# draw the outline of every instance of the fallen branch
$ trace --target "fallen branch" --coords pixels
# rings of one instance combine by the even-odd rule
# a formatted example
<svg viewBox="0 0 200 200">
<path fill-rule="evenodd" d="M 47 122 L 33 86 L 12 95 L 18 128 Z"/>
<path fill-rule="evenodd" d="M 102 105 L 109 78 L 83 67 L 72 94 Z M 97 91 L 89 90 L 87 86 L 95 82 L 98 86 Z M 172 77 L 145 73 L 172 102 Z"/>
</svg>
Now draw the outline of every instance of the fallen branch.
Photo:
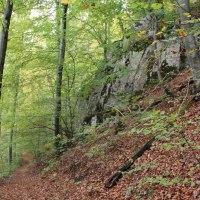
<svg viewBox="0 0 200 200">
<path fill-rule="evenodd" d="M 145 151 L 150 150 L 151 147 L 153 142 L 155 141 L 156 137 L 155 135 L 154 137 L 153 137 L 138 151 L 132 158 L 125 162 L 125 165 L 122 167 L 108 179 L 105 185 L 105 188 L 111 188 L 118 182 L 121 177 L 122 179 L 123 172 L 124 172 L 131 168 L 131 167 L 137 159 L 143 155 Z"/>
</svg>

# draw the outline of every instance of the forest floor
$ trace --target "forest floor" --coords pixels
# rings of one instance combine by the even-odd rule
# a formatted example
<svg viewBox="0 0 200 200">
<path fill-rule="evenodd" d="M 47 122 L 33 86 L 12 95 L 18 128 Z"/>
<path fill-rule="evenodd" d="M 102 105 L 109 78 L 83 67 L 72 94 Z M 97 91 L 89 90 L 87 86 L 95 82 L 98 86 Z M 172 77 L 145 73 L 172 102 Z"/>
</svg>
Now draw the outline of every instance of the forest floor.
<svg viewBox="0 0 200 200">
<path fill-rule="evenodd" d="M 66 153 L 58 160 L 52 156 L 45 159 L 31 166 L 25 166 L 19 169 L 8 178 L 0 181 L 0 199 L 3 200 L 123 200 L 127 199 L 132 200 L 141 200 L 145 199 L 156 200 L 196 200 L 200 199 L 200 125 L 200 101 L 194 101 L 191 92 L 192 86 L 191 81 L 191 75 L 189 71 L 185 70 L 174 79 L 165 85 L 158 85 L 148 90 L 144 94 L 144 98 L 137 101 L 137 107 L 143 110 L 148 110 L 152 115 L 147 114 L 139 117 L 133 109 L 134 105 L 120 111 L 121 117 L 114 117 L 106 120 L 103 124 L 96 128 L 91 128 L 85 133 L 79 134 L 76 139 L 74 146 L 68 149 Z M 153 135 L 157 134 L 162 131 L 162 137 L 158 137 L 150 150 L 145 152 L 134 164 L 131 169 L 127 173 L 123 173 L 123 177 L 119 181 L 113 188 L 107 190 L 104 186 L 109 177 L 115 172 L 143 146 Z M 174 95 L 163 98 L 166 88 Z M 166 112 L 157 112 L 152 110 L 159 109 Z"/>
</svg>

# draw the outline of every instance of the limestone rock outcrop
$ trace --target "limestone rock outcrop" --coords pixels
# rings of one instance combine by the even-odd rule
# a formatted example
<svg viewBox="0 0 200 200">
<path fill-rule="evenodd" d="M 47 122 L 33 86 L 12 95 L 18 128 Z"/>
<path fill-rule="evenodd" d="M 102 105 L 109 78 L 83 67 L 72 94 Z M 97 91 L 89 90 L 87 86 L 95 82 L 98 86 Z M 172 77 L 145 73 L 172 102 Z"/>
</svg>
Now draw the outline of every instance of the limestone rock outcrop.
<svg viewBox="0 0 200 200">
<path fill-rule="evenodd" d="M 80 98 L 78 104 L 80 116 L 80 121 L 84 122 L 88 124 L 94 124 L 102 121 L 101 112 L 109 109 L 115 106 L 122 106 L 127 105 L 129 101 L 129 97 L 135 93 L 135 92 L 144 90 L 147 83 L 154 82 L 159 80 L 164 79 L 170 74 L 178 72 L 185 67 L 185 61 L 184 48 L 182 47 L 181 40 L 173 39 L 158 42 L 150 45 L 140 51 L 133 51 L 130 47 L 135 41 L 129 41 L 125 38 L 123 41 L 119 41 L 117 51 L 120 46 L 121 50 L 121 54 L 116 51 L 112 51 L 108 53 L 109 62 L 108 64 L 108 68 L 101 71 L 101 75 L 98 74 L 95 78 L 96 80 L 99 77 L 104 77 L 103 81 L 98 81 L 92 86 L 91 91 L 87 98 Z"/>
</svg>

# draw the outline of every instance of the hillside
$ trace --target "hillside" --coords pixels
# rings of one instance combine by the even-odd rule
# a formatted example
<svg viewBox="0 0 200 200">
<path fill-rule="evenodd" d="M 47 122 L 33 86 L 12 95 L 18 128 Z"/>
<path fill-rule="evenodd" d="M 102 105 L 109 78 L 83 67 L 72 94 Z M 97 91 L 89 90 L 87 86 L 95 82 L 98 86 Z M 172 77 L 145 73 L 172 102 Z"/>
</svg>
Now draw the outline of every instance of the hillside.
<svg viewBox="0 0 200 200">
<path fill-rule="evenodd" d="M 114 108 L 107 116 L 103 123 L 96 127 L 90 127 L 86 130 L 75 137 L 72 142 L 60 159 L 56 159 L 55 155 L 50 155 L 44 160 L 29 166 L 24 166 L 0 182 L 0 199 L 5 200 L 65 200 L 105 200 L 144 199 L 159 200 L 163 199 L 172 200 L 195 200 L 200 199 L 200 129 L 199 125 L 200 119 L 200 105 L 199 96 L 192 95 L 193 82 L 191 80 L 192 77 L 189 70 L 185 69 L 169 82 L 163 82 L 148 88 L 141 94 L 132 98 L 133 100 L 126 108 L 122 109 Z M 124 162 L 130 159 L 151 137 L 156 135 L 156 139 L 153 143 L 152 147 L 141 156 L 127 172 L 124 172 L 122 178 L 118 181 L 116 185 L 109 189 L 105 188 L 105 184 L 111 175 L 124 165 Z"/>
<path fill-rule="evenodd" d="M 0 200 L 144 200 L 200 200 L 200 69 L 200 0 L 95 0 L 2 0 L 0 4 L 0 163 Z"/>
</svg>

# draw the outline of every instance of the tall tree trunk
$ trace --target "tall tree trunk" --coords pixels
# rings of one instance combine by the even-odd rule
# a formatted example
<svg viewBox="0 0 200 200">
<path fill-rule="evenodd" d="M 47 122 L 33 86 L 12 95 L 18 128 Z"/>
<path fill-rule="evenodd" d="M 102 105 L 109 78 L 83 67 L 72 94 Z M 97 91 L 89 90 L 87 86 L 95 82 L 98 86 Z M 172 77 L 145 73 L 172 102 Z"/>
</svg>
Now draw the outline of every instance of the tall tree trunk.
<svg viewBox="0 0 200 200">
<path fill-rule="evenodd" d="M 0 97 L 1 99 L 2 89 L 2 82 L 3 76 L 4 66 L 6 55 L 8 39 L 8 35 L 9 31 L 10 23 L 13 7 L 13 1 L 11 0 L 7 0 L 6 3 L 6 7 L 4 12 L 4 16 L 2 22 L 2 28 L 0 36 Z"/>
<path fill-rule="evenodd" d="M 109 11 L 106 11 L 106 15 L 104 21 L 105 19 L 104 24 L 104 36 L 105 34 L 104 43 L 104 63 L 106 67 L 108 63 L 108 59 L 109 45 L 111 44 L 110 33 L 111 22 L 108 20 L 106 19 L 109 19 Z M 110 1 L 105 0 L 104 2 L 105 4 Z"/>
<path fill-rule="evenodd" d="M 55 145 L 56 149 L 59 150 L 60 146 L 60 139 L 59 135 L 61 135 L 60 124 L 61 105 L 62 101 L 61 100 L 62 95 L 61 94 L 62 84 L 63 68 L 65 56 L 66 42 L 66 28 L 67 22 L 66 20 L 68 8 L 68 4 L 64 5 L 62 5 L 63 7 L 63 13 L 61 25 L 61 30 L 60 47 L 60 51 L 58 59 L 57 71 L 56 78 L 56 83 L 55 100 L 56 100 L 55 104 L 55 108 L 54 125 L 54 133 L 56 138 Z"/>
<path fill-rule="evenodd" d="M 107 67 L 108 59 L 107 55 L 108 51 L 108 33 L 109 35 L 108 31 L 109 27 L 108 28 L 108 23 L 106 22 L 105 21 L 104 28 L 105 39 L 104 44 L 104 50 L 103 48 L 104 52 L 104 63 Z"/>
<path fill-rule="evenodd" d="M 158 22 L 158 21 L 163 19 L 164 18 L 164 14 L 160 14 L 157 14 L 153 12 L 152 7 L 152 1 L 150 0 L 148 1 L 148 5 L 152 22 L 153 36 L 154 41 L 160 40 L 159 39 L 158 35 L 157 37 L 157 32 L 158 32 L 160 28 Z M 158 47 L 158 43 L 155 43 L 155 52 L 156 64 L 155 62 L 156 67 L 156 71 L 158 78 L 159 81 L 162 81 L 163 78 L 160 71 L 161 65 L 162 64 L 161 61 L 161 53 Z M 164 11 L 163 0 L 156 0 L 156 3 L 162 3 L 162 8 L 161 8 L 163 12 L 164 13 Z"/>
<path fill-rule="evenodd" d="M 9 137 L 10 138 L 9 145 L 9 164 L 11 165 L 13 161 L 13 138 L 16 134 L 16 121 L 17 105 L 18 97 L 19 77 L 19 70 L 16 66 L 15 71 L 16 76 L 15 79 L 15 87 L 13 103 L 12 116 L 11 120 L 12 120 L 10 132 Z"/>
<path fill-rule="evenodd" d="M 22 48 L 20 48 L 20 54 L 19 56 L 21 61 L 20 62 L 20 66 L 15 66 L 14 71 L 15 76 L 14 81 L 14 93 L 13 104 L 12 111 L 11 124 L 9 136 L 10 141 L 9 142 L 9 164 L 11 167 L 13 160 L 13 158 L 16 158 L 16 142 L 13 143 L 13 137 L 16 137 L 16 127 L 17 109 L 18 100 L 19 88 L 20 71 L 20 67 L 23 67 L 23 56 L 24 48 L 23 50 L 24 40 L 24 35 L 22 34 L 21 42 Z M 14 152 L 13 150 L 14 148 Z"/>
<path fill-rule="evenodd" d="M 73 137 L 74 127 L 74 109 L 72 105 L 71 92 L 72 89 L 74 84 L 75 78 L 75 71 L 74 69 L 74 73 L 72 77 L 72 81 L 70 83 L 70 77 L 67 73 L 67 89 L 66 94 L 67 92 L 66 97 L 66 109 L 67 115 L 69 112 L 69 115 L 66 119 L 66 122 L 65 127 L 66 125 L 65 133 L 68 138 L 72 138 Z M 69 120 L 67 120 L 67 119 L 69 116 Z M 75 65 L 74 63 L 74 67 L 75 69 Z"/>
<path fill-rule="evenodd" d="M 194 35 L 189 34 L 189 35 L 183 38 L 183 40 L 185 47 L 187 55 L 188 64 L 189 64 L 192 70 L 193 78 L 197 90 L 200 90 L 200 56 L 199 49 L 196 42 Z M 187 20 L 188 19 L 186 15 L 183 14 L 186 13 L 190 13 L 190 1 L 188 0 L 178 0 L 179 6 L 181 8 L 179 8 L 181 23 L 182 28 L 185 29 L 189 28 L 192 26 L 188 23 L 185 23 Z"/>
<path fill-rule="evenodd" d="M 5 61 L 7 48 L 8 39 L 8 35 L 9 31 L 10 23 L 13 7 L 13 1 L 11 0 L 7 0 L 6 3 L 5 11 L 4 12 L 4 16 L 2 22 L 2 27 L 0 35 L 0 98 L 1 100 L 2 92 L 2 86 L 3 74 Z M 1 108 L 0 110 L 0 136 L 1 134 Z"/>
</svg>

